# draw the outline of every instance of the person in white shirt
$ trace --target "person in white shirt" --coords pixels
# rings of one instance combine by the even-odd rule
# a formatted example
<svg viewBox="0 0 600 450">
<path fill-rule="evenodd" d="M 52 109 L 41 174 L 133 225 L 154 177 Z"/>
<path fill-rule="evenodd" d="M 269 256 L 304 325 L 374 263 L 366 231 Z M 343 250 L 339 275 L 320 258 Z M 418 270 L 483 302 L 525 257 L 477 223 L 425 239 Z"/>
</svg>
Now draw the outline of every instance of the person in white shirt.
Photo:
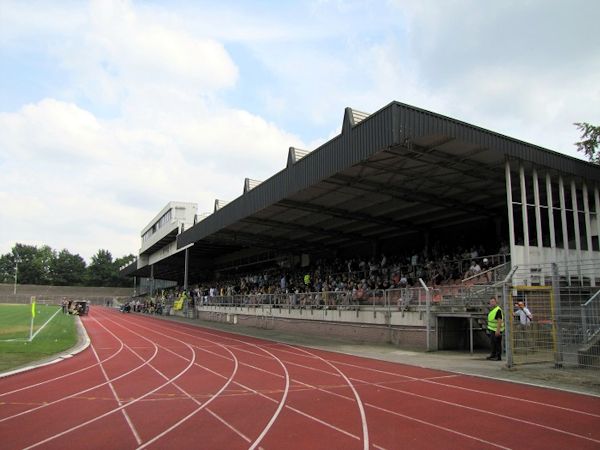
<svg viewBox="0 0 600 450">
<path fill-rule="evenodd" d="M 515 305 L 514 315 L 519 318 L 519 323 L 515 329 L 515 352 L 529 352 L 534 350 L 534 341 L 532 331 L 533 330 L 531 326 L 533 317 L 532 314 L 523 301 L 519 301 Z"/>
<path fill-rule="evenodd" d="M 519 317 L 520 324 L 524 326 L 530 326 L 533 318 L 532 314 L 522 301 L 520 301 L 514 305 L 517 309 L 515 311 L 515 315 Z"/>
</svg>

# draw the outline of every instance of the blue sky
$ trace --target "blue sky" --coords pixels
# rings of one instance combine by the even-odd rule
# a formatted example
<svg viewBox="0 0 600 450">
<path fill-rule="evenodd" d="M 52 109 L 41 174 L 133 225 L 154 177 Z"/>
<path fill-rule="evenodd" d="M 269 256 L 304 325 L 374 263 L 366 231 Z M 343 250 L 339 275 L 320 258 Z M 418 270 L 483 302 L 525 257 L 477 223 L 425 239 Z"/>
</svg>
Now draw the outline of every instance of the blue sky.
<svg viewBox="0 0 600 450">
<path fill-rule="evenodd" d="M 543 0 L 486 2 L 472 0 L 374 1 L 117 1 L 0 1 L 0 253 L 7 253 L 16 242 L 70 250 L 88 259 L 100 248 L 111 250 L 115 257 L 139 251 L 139 232 L 169 200 L 197 202 L 200 212 L 210 211 L 215 198 L 230 200 L 241 194 L 244 178 L 265 179 L 284 167 L 289 146 L 313 149 L 339 132 L 345 106 L 372 113 L 396 99 L 576 157 L 577 121 L 600 122 L 600 39 L 596 36 L 600 2 Z"/>
</svg>

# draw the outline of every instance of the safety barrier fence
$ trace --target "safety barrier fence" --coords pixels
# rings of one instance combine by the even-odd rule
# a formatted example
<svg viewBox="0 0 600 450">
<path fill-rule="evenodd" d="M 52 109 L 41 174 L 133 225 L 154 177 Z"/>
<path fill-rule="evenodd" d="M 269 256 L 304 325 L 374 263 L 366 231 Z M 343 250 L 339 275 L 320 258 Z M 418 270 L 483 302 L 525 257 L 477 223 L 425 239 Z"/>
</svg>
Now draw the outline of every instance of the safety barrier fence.
<svg viewBox="0 0 600 450">
<path fill-rule="evenodd" d="M 198 306 L 207 307 L 235 307 L 246 308 L 263 307 L 297 309 L 301 308 L 320 309 L 360 309 L 361 311 L 375 309 L 402 309 L 411 306 L 425 306 L 427 299 L 427 291 L 423 288 L 406 288 L 402 289 L 377 290 L 355 291 L 339 291 L 269 294 L 257 294 L 226 296 L 202 297 L 198 302 Z M 442 298 L 439 293 L 435 299 Z"/>
<path fill-rule="evenodd" d="M 506 301 L 503 305 L 507 319 L 506 341 L 507 359 L 509 364 L 553 363 L 558 367 L 577 367 L 595 369 L 600 369 L 600 287 L 589 283 L 598 275 L 595 271 L 598 262 L 579 262 L 575 271 L 572 266 L 569 272 L 564 271 L 566 265 L 553 264 L 518 267 L 504 288 Z M 577 272 L 576 276 L 568 275 Z"/>
</svg>

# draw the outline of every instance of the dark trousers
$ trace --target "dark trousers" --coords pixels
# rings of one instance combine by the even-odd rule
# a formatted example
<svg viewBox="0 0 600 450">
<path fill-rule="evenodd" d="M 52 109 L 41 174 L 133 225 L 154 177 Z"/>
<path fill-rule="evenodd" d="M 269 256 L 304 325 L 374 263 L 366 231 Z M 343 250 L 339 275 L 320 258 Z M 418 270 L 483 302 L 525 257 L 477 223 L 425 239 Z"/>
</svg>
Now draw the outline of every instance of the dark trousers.
<svg viewBox="0 0 600 450">
<path fill-rule="evenodd" d="M 490 356 L 498 358 L 501 358 L 502 352 L 502 333 L 499 334 L 501 335 L 496 335 L 495 332 L 491 331 L 489 336 L 490 338 L 491 350 L 491 354 Z"/>
</svg>

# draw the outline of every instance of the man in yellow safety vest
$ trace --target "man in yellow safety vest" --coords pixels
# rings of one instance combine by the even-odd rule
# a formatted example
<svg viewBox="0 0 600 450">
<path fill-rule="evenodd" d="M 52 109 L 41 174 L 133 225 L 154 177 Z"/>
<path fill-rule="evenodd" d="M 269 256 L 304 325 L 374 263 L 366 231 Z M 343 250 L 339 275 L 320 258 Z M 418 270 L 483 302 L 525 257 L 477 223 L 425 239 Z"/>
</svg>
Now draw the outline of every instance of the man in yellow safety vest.
<svg viewBox="0 0 600 450">
<path fill-rule="evenodd" d="M 504 331 L 504 325 L 502 309 L 497 304 L 496 298 L 492 297 L 489 302 L 490 308 L 490 312 L 488 313 L 487 324 L 487 328 L 490 339 L 491 349 L 491 354 L 485 359 L 489 360 L 500 361 L 502 352 L 502 334 Z"/>
</svg>

